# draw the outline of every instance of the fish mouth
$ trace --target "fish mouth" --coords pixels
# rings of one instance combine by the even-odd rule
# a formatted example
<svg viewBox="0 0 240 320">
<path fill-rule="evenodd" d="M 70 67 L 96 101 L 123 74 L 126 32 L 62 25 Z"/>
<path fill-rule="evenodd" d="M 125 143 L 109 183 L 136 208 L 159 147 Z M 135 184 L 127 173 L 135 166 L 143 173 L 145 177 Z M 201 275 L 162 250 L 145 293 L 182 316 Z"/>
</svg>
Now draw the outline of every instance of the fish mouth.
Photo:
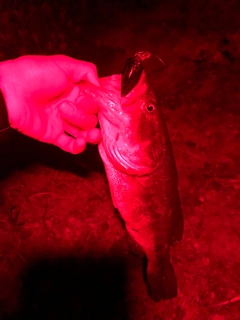
<svg viewBox="0 0 240 320">
<path fill-rule="evenodd" d="M 127 59 L 124 67 L 122 73 L 121 92 L 121 97 L 125 96 L 132 91 L 132 90 L 138 83 L 140 79 L 143 69 L 141 59 L 135 55 L 135 56 L 136 57 Z"/>
<path fill-rule="evenodd" d="M 121 98 L 127 95 L 136 87 L 140 80 L 143 71 L 143 69 L 148 79 L 148 74 L 151 78 L 151 74 L 161 69 L 167 68 L 162 59 L 157 56 L 146 51 L 140 51 L 135 54 L 133 58 L 129 58 L 126 62 L 122 72 L 121 93 Z"/>
<path fill-rule="evenodd" d="M 117 108 L 117 105 L 115 109 L 115 107 L 110 108 L 101 108 L 99 112 L 98 111 L 99 122 L 106 121 L 112 126 L 116 128 L 116 129 L 120 127 L 121 126 L 121 122 L 123 121 L 121 117 L 122 115 L 122 110 Z"/>
<path fill-rule="evenodd" d="M 142 72 L 144 68 L 143 67 L 142 61 L 151 57 L 153 55 L 152 54 L 146 51 L 142 51 L 136 53 L 133 58 L 131 58 L 127 59 L 124 67 L 122 72 L 121 93 L 121 97 L 124 97 L 134 89 L 138 83 L 141 77 Z"/>
</svg>

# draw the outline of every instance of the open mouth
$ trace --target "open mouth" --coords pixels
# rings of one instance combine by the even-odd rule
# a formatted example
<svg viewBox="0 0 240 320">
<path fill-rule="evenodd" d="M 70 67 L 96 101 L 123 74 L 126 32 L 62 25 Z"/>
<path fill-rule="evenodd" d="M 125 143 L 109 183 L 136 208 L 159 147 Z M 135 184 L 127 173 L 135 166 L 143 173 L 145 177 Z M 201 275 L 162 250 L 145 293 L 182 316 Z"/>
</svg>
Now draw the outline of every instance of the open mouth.
<svg viewBox="0 0 240 320">
<path fill-rule="evenodd" d="M 134 58 L 128 58 L 126 62 L 124 68 L 122 72 L 121 94 L 121 98 L 127 95 L 137 84 L 138 83 L 142 73 L 143 69 L 141 58 L 136 55 L 135 54 Z"/>
</svg>

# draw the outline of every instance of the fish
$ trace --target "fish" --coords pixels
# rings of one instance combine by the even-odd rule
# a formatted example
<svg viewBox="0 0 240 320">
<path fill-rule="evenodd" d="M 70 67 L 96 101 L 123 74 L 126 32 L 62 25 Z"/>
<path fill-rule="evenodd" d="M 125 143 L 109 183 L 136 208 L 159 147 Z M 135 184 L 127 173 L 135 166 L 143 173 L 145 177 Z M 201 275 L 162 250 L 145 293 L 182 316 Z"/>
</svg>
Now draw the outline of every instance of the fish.
<svg viewBox="0 0 240 320">
<path fill-rule="evenodd" d="M 133 252 L 143 258 L 144 276 L 149 295 L 153 301 L 157 301 L 176 298 L 178 290 L 176 277 L 170 256 L 170 248 L 181 240 L 183 233 L 183 216 L 178 188 L 178 175 L 168 132 L 161 108 L 161 98 L 156 93 L 156 89 L 151 82 L 151 75 L 160 69 L 161 59 L 146 51 L 136 52 L 133 58 L 128 58 L 121 74 L 100 78 L 100 88 L 86 87 L 86 91 L 100 106 L 98 117 L 102 135 L 102 139 L 98 147 L 105 169 L 114 207 L 117 208 L 125 224 L 130 246 Z"/>
</svg>

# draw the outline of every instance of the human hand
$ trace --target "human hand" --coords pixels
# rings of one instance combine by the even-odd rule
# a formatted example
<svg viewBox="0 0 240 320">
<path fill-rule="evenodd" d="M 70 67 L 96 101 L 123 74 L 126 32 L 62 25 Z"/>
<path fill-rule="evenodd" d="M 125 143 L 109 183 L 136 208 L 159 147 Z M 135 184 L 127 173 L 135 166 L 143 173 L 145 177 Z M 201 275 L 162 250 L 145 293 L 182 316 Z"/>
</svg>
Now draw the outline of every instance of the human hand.
<svg viewBox="0 0 240 320">
<path fill-rule="evenodd" d="M 97 86 L 99 85 L 97 73 L 95 65 L 89 62 L 81 61 L 62 55 L 56 55 L 52 56 L 24 56 L 17 59 L 5 61 L 0 63 L 0 87 L 5 99 L 7 107 L 10 126 L 29 136 L 38 140 L 56 145 L 64 150 L 75 154 L 81 152 L 85 149 L 87 143 L 98 143 L 101 137 L 100 130 L 96 128 L 98 107 L 96 103 L 88 96 L 81 92 L 79 84 L 81 80 L 85 80 Z"/>
</svg>

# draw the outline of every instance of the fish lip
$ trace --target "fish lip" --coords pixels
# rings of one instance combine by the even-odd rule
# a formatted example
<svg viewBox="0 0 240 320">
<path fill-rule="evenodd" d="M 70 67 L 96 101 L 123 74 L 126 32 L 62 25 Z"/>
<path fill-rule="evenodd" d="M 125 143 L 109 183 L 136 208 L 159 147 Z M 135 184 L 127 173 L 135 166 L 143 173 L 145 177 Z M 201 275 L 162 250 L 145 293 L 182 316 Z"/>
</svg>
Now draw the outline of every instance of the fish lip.
<svg viewBox="0 0 240 320">
<path fill-rule="evenodd" d="M 120 127 L 120 125 L 122 121 L 121 117 L 122 113 L 122 112 L 121 108 L 112 107 L 108 108 L 103 107 L 99 110 L 98 115 L 98 116 L 102 117 L 110 123 L 116 127 Z M 118 103 L 120 106 L 120 103 L 116 102 L 115 101 L 114 105 L 118 106 Z"/>
<path fill-rule="evenodd" d="M 117 98 L 114 99 L 114 97 L 111 93 L 107 94 L 99 88 L 92 90 L 92 88 L 88 86 L 85 90 L 86 93 L 98 102 L 98 101 L 103 102 L 100 109 L 98 113 L 98 116 L 102 116 L 113 125 L 115 126 L 119 126 L 120 120 L 119 121 L 119 116 L 121 116 L 122 111 L 120 105 L 120 101 L 117 101 Z M 107 98 L 110 103 L 110 107 L 104 103 L 105 99 Z"/>
<path fill-rule="evenodd" d="M 136 55 L 132 58 L 127 59 L 124 67 L 122 73 L 121 92 L 121 97 L 123 97 L 127 95 L 138 83 L 140 79 L 143 69 L 142 62 L 141 58 L 137 55 Z"/>
</svg>

